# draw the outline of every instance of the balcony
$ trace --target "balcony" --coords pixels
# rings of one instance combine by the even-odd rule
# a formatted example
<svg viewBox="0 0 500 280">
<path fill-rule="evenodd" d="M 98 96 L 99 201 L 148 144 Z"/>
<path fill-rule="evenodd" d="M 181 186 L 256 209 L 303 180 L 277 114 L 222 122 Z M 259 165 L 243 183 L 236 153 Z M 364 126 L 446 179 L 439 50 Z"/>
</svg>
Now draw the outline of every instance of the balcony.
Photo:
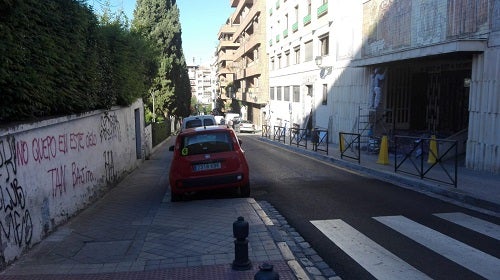
<svg viewBox="0 0 500 280">
<path fill-rule="evenodd" d="M 276 35 L 276 42 L 278 43 L 280 40 L 280 35 L 278 35 L 280 34 Z"/>
<path fill-rule="evenodd" d="M 288 29 L 285 29 L 283 32 L 283 38 L 289 37 L 288 36 Z"/>
<path fill-rule="evenodd" d="M 280 0 L 277 0 L 276 3 L 276 9 L 279 9 L 280 7 Z"/>
<path fill-rule="evenodd" d="M 307 15 L 303 18 L 303 25 L 305 26 L 311 22 L 311 14 Z"/>
<path fill-rule="evenodd" d="M 249 77 L 259 75 L 263 74 L 262 73 L 262 68 L 260 63 L 258 62 L 260 61 L 255 61 L 245 69 L 245 77 Z"/>
<path fill-rule="evenodd" d="M 273 41 L 271 38 L 269 41 L 269 46 L 272 46 L 273 45 Z"/>
<path fill-rule="evenodd" d="M 328 10 L 328 2 L 324 4 L 319 7 L 318 6 L 317 12 L 317 16 L 318 18 L 326 14 Z"/>
<path fill-rule="evenodd" d="M 292 26 L 292 32 L 296 32 L 298 29 L 298 22 L 295 22 Z"/>
</svg>

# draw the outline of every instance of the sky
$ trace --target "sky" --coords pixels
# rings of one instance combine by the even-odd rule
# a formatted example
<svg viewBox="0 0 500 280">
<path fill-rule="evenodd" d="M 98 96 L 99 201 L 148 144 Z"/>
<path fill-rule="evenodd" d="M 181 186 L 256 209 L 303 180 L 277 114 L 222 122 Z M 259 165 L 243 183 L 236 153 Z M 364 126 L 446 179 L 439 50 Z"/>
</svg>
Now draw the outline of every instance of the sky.
<svg viewBox="0 0 500 280">
<path fill-rule="evenodd" d="M 186 61 L 188 65 L 203 65 L 212 63 L 215 52 L 218 42 L 217 36 L 221 26 L 223 25 L 234 10 L 230 5 L 230 0 L 176 0 L 180 11 L 180 19 L 182 31 L 182 45 Z M 129 19 L 133 19 L 133 13 L 136 2 L 135 0 L 109 0 L 113 11 L 123 10 Z M 93 6 L 96 12 L 100 11 L 100 3 L 105 3 L 106 0 L 87 0 L 88 4 Z"/>
</svg>

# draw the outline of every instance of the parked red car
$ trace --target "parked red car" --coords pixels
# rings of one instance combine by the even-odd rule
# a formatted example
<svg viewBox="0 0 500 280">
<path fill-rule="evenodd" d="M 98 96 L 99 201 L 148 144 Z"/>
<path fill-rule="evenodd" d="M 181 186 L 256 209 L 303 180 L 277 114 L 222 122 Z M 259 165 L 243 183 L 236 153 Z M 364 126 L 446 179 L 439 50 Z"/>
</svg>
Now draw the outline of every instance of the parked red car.
<svg viewBox="0 0 500 280">
<path fill-rule="evenodd" d="M 177 136 L 174 146 L 171 146 L 169 150 L 174 152 L 170 170 L 169 179 L 171 191 L 171 201 L 178 201 L 182 199 L 183 194 L 203 190 L 209 190 L 225 188 L 238 188 L 242 197 L 249 197 L 250 193 L 249 176 L 249 168 L 243 150 L 241 149 L 240 142 L 233 130 L 224 126 L 208 126 L 185 129 Z"/>
</svg>

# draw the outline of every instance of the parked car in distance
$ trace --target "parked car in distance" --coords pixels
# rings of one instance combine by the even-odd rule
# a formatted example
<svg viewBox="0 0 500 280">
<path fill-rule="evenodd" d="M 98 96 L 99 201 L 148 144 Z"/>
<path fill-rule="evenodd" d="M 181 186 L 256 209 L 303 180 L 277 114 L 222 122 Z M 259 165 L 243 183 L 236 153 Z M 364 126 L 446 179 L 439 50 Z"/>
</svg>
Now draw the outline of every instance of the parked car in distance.
<svg viewBox="0 0 500 280">
<path fill-rule="evenodd" d="M 199 127 L 206 126 L 212 126 L 217 124 L 214 116 L 212 115 L 200 115 L 196 116 L 190 116 L 183 119 L 182 124 L 182 129 L 180 130 L 183 130 L 187 128 Z"/>
<path fill-rule="evenodd" d="M 246 132 L 255 133 L 255 126 L 251 121 L 245 120 L 240 120 L 236 123 L 235 124 L 235 130 L 238 132 Z"/>
<path fill-rule="evenodd" d="M 174 153 L 170 168 L 169 179 L 171 194 L 171 201 L 178 201 L 182 199 L 184 194 L 192 192 L 228 188 L 238 188 L 240 196 L 245 197 L 249 197 L 250 193 L 249 174 L 249 168 L 239 140 L 233 130 L 225 126 L 205 126 L 207 127 L 188 128 L 180 132 L 177 136 L 175 141 L 175 145 L 168 149 Z"/>
</svg>

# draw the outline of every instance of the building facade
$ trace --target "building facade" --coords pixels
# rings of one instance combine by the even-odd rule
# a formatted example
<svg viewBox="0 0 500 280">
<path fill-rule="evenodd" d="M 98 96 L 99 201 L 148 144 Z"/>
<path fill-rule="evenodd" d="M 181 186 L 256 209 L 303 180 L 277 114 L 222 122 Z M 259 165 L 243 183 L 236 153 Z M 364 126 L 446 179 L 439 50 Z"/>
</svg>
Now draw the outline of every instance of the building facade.
<svg viewBox="0 0 500 280">
<path fill-rule="evenodd" d="M 306 0 L 269 0 L 266 15 L 268 21 L 266 42 L 269 56 L 269 91 L 268 122 L 272 125 L 298 125 L 302 128 L 313 127 L 328 129 L 331 142 L 338 142 L 338 132 L 353 132 L 365 135 L 409 135 L 426 136 L 435 135 L 439 138 L 458 140 L 460 150 L 465 156 L 465 164 L 468 168 L 500 173 L 500 86 L 498 73 L 500 69 L 500 0 L 494 0 L 402 0 L 398 1 L 382 0 Z"/>
<path fill-rule="evenodd" d="M 228 97 L 231 104 L 231 110 L 241 113 L 243 119 L 248 119 L 258 126 L 262 125 L 266 106 L 268 102 L 268 67 L 266 46 L 265 42 L 266 30 L 266 18 L 265 13 L 266 1 L 262 0 L 231 0 L 230 4 L 235 10 L 219 33 L 219 38 L 218 57 L 219 55 L 218 72 L 219 84 L 221 90 L 227 90 L 224 95 Z M 221 85 L 228 85 L 230 82 L 232 86 L 228 88 Z"/>
<path fill-rule="evenodd" d="M 200 65 L 187 65 L 188 73 L 190 81 L 192 96 L 196 98 L 199 108 L 194 108 L 198 114 L 210 113 L 215 107 L 216 95 L 216 77 L 215 72 L 212 66 Z"/>
</svg>

